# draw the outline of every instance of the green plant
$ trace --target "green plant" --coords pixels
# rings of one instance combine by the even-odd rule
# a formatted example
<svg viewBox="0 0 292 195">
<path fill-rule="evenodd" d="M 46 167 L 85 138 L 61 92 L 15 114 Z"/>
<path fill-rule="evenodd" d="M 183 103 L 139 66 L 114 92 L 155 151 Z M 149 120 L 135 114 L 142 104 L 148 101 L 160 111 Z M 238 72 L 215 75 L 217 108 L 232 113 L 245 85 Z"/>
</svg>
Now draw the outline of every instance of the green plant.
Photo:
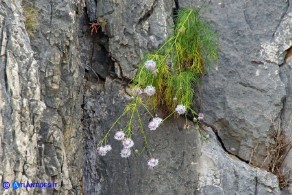
<svg viewBox="0 0 292 195">
<path fill-rule="evenodd" d="M 29 35 L 33 35 L 36 31 L 39 23 L 38 22 L 38 10 L 32 6 L 28 4 L 25 4 L 23 8 L 24 9 L 25 25 L 26 29 L 29 34 Z"/>
<path fill-rule="evenodd" d="M 200 19 L 199 14 L 199 10 L 189 9 L 184 9 L 178 12 L 177 23 L 174 32 L 158 50 L 146 55 L 145 59 L 150 59 L 156 62 L 157 70 L 154 72 L 149 71 L 142 63 L 137 75 L 134 80 L 134 83 L 139 87 L 144 88 L 148 85 L 154 85 L 157 92 L 153 100 L 154 108 L 160 107 L 165 108 L 169 111 L 173 110 L 177 104 L 182 104 L 189 108 L 193 100 L 194 90 L 193 84 L 198 81 L 212 62 L 217 60 L 218 43 L 216 33 L 210 29 L 207 23 Z"/>
<path fill-rule="evenodd" d="M 134 126 L 135 117 L 139 124 L 139 128 L 144 139 L 145 147 L 151 157 L 147 139 L 139 110 L 143 107 L 152 118 L 148 126 L 149 130 L 155 130 L 168 118 L 176 113 L 176 115 L 185 115 L 189 111 L 198 117 L 198 121 L 203 120 L 203 113 L 197 114 L 191 107 L 194 95 L 194 85 L 201 77 L 212 62 L 217 60 L 218 43 L 216 33 L 209 28 L 208 24 L 200 19 L 198 10 L 190 9 L 183 9 L 178 12 L 177 19 L 177 24 L 174 29 L 173 35 L 170 36 L 158 50 L 148 53 L 140 65 L 136 75 L 131 85 L 133 100 L 126 107 L 124 111 L 111 127 L 104 137 L 98 144 L 98 153 L 103 156 L 112 149 L 110 145 L 105 145 L 112 130 L 121 118 L 129 114 L 129 121 L 124 129 L 116 132 L 115 139 L 123 141 L 124 148 L 121 153 L 121 157 L 128 157 L 131 153 L 130 147 L 133 147 L 134 143 L 131 137 Z M 164 110 L 169 115 L 163 119 L 154 114 L 157 108 Z M 158 159 L 151 158 L 148 162 L 149 167 L 155 167 L 158 163 Z M 187 122 L 184 128 L 188 128 Z"/>
</svg>

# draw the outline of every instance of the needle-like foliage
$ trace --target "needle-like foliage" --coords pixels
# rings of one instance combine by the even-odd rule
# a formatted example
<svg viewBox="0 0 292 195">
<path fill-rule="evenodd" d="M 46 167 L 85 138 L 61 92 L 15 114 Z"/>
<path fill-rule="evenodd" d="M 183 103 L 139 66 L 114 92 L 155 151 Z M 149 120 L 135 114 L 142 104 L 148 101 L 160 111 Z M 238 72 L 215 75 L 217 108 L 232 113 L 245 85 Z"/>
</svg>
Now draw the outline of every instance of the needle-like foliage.
<svg viewBox="0 0 292 195">
<path fill-rule="evenodd" d="M 204 115 L 201 113 L 198 114 L 190 108 L 193 101 L 194 93 L 194 85 L 205 72 L 207 68 L 212 62 L 217 60 L 217 53 L 218 47 L 216 33 L 210 29 L 207 23 L 202 20 L 199 16 L 198 10 L 190 9 L 183 9 L 178 12 L 177 19 L 177 23 L 174 29 L 174 33 L 168 38 L 158 50 L 147 54 L 138 71 L 134 79 L 132 88 L 133 98 L 131 102 L 126 107 L 124 111 L 114 123 L 103 138 L 98 144 L 98 153 L 103 156 L 112 149 L 110 145 L 105 145 L 112 130 L 124 116 L 128 116 L 129 120 L 126 126 L 115 134 L 115 139 L 120 140 L 123 138 L 123 144 L 125 148 L 121 151 L 121 157 L 125 158 L 130 156 L 131 152 L 129 148 L 134 145 L 130 139 L 133 133 L 133 129 L 140 129 L 141 135 L 143 136 L 145 148 L 151 157 L 151 153 L 140 113 L 140 110 L 144 108 L 152 118 L 148 125 L 149 131 L 155 131 L 163 122 L 176 113 L 176 115 L 186 115 L 188 109 L 197 117 L 197 121 L 203 120 Z M 163 119 L 151 111 L 150 105 L 154 110 L 159 107 L 168 112 L 168 116 Z M 158 159 L 152 158 L 147 162 L 151 169 L 158 164 Z M 188 128 L 187 120 L 184 128 Z M 139 128 L 135 125 L 138 121 Z"/>
<path fill-rule="evenodd" d="M 175 27 L 174 32 L 157 51 L 150 53 L 146 56 L 146 60 L 152 60 L 156 62 L 157 70 L 154 72 L 149 71 L 142 63 L 134 81 L 137 86 L 144 88 L 148 85 L 154 86 L 157 92 L 153 100 L 154 108 L 161 107 L 168 108 L 165 110 L 172 111 L 179 103 L 189 108 L 193 100 L 194 93 L 193 84 L 198 81 L 212 62 L 216 62 L 217 58 L 218 44 L 216 33 L 210 28 L 208 24 L 200 18 L 198 10 L 188 8 L 180 10 L 177 15 L 177 23 Z"/>
</svg>

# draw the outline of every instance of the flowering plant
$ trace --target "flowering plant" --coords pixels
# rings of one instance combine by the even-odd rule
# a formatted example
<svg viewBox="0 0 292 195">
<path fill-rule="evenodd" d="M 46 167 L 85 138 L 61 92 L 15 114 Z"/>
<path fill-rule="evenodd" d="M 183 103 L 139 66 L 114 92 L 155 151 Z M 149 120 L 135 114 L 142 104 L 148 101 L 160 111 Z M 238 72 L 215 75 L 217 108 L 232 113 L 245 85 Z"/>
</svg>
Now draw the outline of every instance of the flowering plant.
<svg viewBox="0 0 292 195">
<path fill-rule="evenodd" d="M 148 151 L 149 146 L 139 111 L 139 107 L 143 107 L 152 118 L 148 125 L 148 129 L 152 131 L 156 130 L 166 119 L 173 115 L 177 116 L 182 115 L 186 116 L 187 112 L 195 116 L 193 121 L 202 121 L 205 116 L 201 113 L 197 114 L 190 106 L 193 101 L 194 91 L 194 85 L 205 72 L 208 65 L 212 62 L 216 61 L 217 57 L 217 43 L 216 34 L 209 28 L 207 24 L 199 18 L 198 10 L 190 9 L 182 9 L 177 16 L 177 23 L 173 33 L 159 49 L 146 55 L 132 83 L 131 89 L 133 98 L 131 102 L 126 106 L 124 111 L 121 115 L 115 122 L 98 145 L 98 152 L 102 157 L 109 151 L 106 146 L 100 146 L 106 143 L 111 131 L 116 124 L 126 113 L 130 113 L 130 117 L 129 121 L 124 129 L 116 132 L 114 136 L 116 140 L 121 141 L 124 147 L 121 152 L 121 157 L 126 158 L 131 155 L 131 149 L 134 145 L 134 141 L 131 139 L 133 122 L 135 115 L 139 124 L 141 133 L 144 139 L 145 148 L 151 157 L 147 163 L 150 169 L 158 165 L 159 160 L 152 157 L 149 149 Z M 157 108 L 164 108 L 169 115 L 164 119 L 154 114 Z M 186 122 L 185 128 L 190 127 Z"/>
</svg>

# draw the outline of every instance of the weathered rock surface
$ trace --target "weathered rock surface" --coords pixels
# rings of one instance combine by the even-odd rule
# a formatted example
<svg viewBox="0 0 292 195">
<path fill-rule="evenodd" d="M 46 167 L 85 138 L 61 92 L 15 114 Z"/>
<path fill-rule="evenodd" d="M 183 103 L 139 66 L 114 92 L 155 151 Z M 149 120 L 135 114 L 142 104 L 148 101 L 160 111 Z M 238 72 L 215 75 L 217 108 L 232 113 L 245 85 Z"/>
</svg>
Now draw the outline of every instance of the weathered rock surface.
<svg viewBox="0 0 292 195">
<path fill-rule="evenodd" d="M 95 2 L 88 0 L 87 3 L 88 16 L 90 20 L 93 20 L 103 18 L 107 19 L 107 24 L 106 33 L 109 37 L 109 41 L 108 45 L 109 49 L 108 51 L 115 62 L 117 62 L 121 68 L 123 76 L 129 78 L 133 78 L 137 68 L 137 66 L 143 56 L 144 52 L 150 49 L 157 48 L 166 38 L 172 28 L 168 28 L 172 25 L 172 10 L 174 3 L 173 1 L 161 0 L 152 0 L 140 1 L 132 0 L 126 1 L 104 0 Z"/>
<path fill-rule="evenodd" d="M 208 139 L 201 142 L 201 155 L 198 160 L 197 171 L 198 171 L 199 179 L 198 192 L 194 194 L 198 194 L 207 195 L 224 194 L 252 195 L 255 194 L 281 194 L 278 185 L 278 180 L 276 176 L 268 172 L 262 170 L 258 168 L 252 167 L 236 158 L 235 156 L 226 154 L 216 141 L 216 136 L 210 128 L 206 129 L 208 137 Z"/>
<path fill-rule="evenodd" d="M 69 0 L 48 2 L 48 1 L 39 0 L 34 3 L 35 8 L 38 9 L 38 15 L 40 24 L 38 32 L 31 38 L 34 51 L 37 53 L 36 58 L 40 63 L 39 72 L 42 92 L 42 97 L 47 107 L 43 114 L 41 121 L 41 128 L 39 132 L 38 146 L 39 172 L 39 180 L 51 181 L 52 180 L 56 182 L 61 186 L 57 193 L 67 193 L 80 194 L 82 183 L 82 169 L 83 161 L 80 157 L 83 153 L 82 147 L 83 137 L 81 122 L 82 114 L 81 103 L 82 105 L 82 85 L 84 73 L 84 68 L 80 66 L 79 43 L 77 38 L 78 20 L 78 11 L 82 13 L 82 8 L 80 4 L 74 1 Z"/>
<path fill-rule="evenodd" d="M 121 158 L 120 153 L 122 148 L 121 143 L 113 139 L 113 134 L 117 129 L 124 128 L 127 122 L 124 117 L 114 129 L 109 141 L 113 148 L 109 155 L 102 158 L 95 153 L 96 146 L 106 130 L 110 128 L 112 122 L 116 116 L 122 113 L 124 109 L 122 105 L 129 101 L 118 83 L 107 81 L 105 91 L 99 86 L 87 90 L 86 103 L 85 107 L 87 120 L 85 120 L 85 128 L 89 130 L 87 136 L 88 140 L 85 148 L 86 154 L 85 171 L 85 193 L 88 194 L 192 194 L 196 189 L 198 178 L 196 172 L 196 159 L 198 159 L 198 131 L 183 131 L 182 129 L 184 120 L 173 121 L 164 125 L 162 129 L 150 133 L 148 129 L 145 129 L 147 134 L 151 151 L 153 157 L 158 157 L 161 165 L 157 169 L 149 170 L 147 163 L 150 157 L 146 155 L 146 151 L 143 152 L 143 140 L 138 126 L 134 129 L 133 137 L 135 144 L 132 156 L 129 159 Z M 151 118 L 146 114 L 142 114 L 143 121 L 147 122 Z M 134 153 L 137 148 L 141 154 Z M 145 128 L 148 125 L 144 124 Z"/>
<path fill-rule="evenodd" d="M 12 3 L 8 0 L 1 1 L 0 12 L 0 43 L 1 41 L 0 54 L 1 63 L 0 70 L 0 131 L 0 141 L 1 145 L 0 152 L 0 177 L 1 183 L 0 194 L 11 194 L 13 190 L 5 190 L 2 186 L 2 182 L 6 181 L 10 182 L 14 180 L 26 182 L 37 180 L 37 149 L 38 133 L 40 129 L 40 119 L 43 111 L 46 107 L 43 101 L 41 101 L 41 92 L 38 71 L 39 65 L 33 56 L 33 51 L 30 46 L 28 34 L 26 33 L 23 21 L 21 2 L 17 1 Z M 26 188 L 19 190 L 19 194 L 30 194 Z"/>
<path fill-rule="evenodd" d="M 267 154 L 266 148 L 271 141 L 269 138 L 273 131 L 272 122 L 277 120 L 280 116 L 283 109 L 283 102 L 286 96 L 285 84 L 279 75 L 280 71 L 279 65 L 283 63 L 286 49 L 290 48 L 291 25 L 283 25 L 291 22 L 289 2 L 285 0 L 275 2 L 257 1 L 219 1 L 211 1 L 208 4 L 208 11 L 203 12 L 203 16 L 209 20 L 218 32 L 220 43 L 220 61 L 213 71 L 208 75 L 204 79 L 201 96 L 202 107 L 202 111 L 206 113 L 207 121 L 215 125 L 219 130 L 219 134 L 228 150 L 246 160 L 250 160 L 259 165 L 264 159 Z"/>
<path fill-rule="evenodd" d="M 287 92 L 285 85 L 287 85 L 279 75 L 280 71 L 279 67 L 284 61 L 285 51 L 292 45 L 289 36 L 291 36 L 289 23 L 290 17 L 290 10 L 288 1 L 283 0 L 278 2 L 250 1 L 249 2 L 237 1 L 210 1 L 204 4 L 208 7 L 202 13 L 203 17 L 207 19 L 218 33 L 220 41 L 220 59 L 214 70 L 205 77 L 203 83 L 199 97 L 202 104 L 202 110 L 206 115 L 207 122 L 214 125 L 218 130 L 226 149 L 234 154 L 247 161 L 251 160 L 253 164 L 260 166 L 267 154 L 267 146 L 274 141 L 271 138 L 273 130 L 272 125 L 273 121 L 280 119 L 284 107 L 283 103 L 285 99 Z M 111 43 L 113 35 L 124 31 L 119 30 L 115 33 L 116 26 L 110 26 L 117 21 L 132 30 L 135 21 L 130 17 L 122 22 L 120 22 L 120 18 L 124 18 L 124 12 L 113 9 L 105 9 L 98 6 L 101 11 L 100 17 L 108 14 L 116 16 L 109 20 L 109 38 Z M 121 51 L 119 47 L 109 47 L 109 51 L 120 65 L 124 76 L 131 70 L 127 68 L 131 63 L 123 63 L 124 59 L 118 56 Z M 179 1 L 179 7 L 194 6 L 199 6 L 203 3 L 199 1 Z M 250 178 L 261 178 L 265 176 L 257 176 L 256 171 L 250 171 L 243 183 L 250 183 Z M 132 38 L 129 40 L 134 40 L 139 36 L 128 34 Z M 277 189 L 271 193 L 279 194 L 279 190 Z M 216 164 L 219 168 L 223 164 Z M 133 60 L 131 61 L 137 64 L 137 61 Z M 258 189 L 250 192 L 258 192 Z M 129 4 L 122 4 L 126 7 Z M 131 4 L 135 8 L 135 3 Z M 230 192 L 237 189 L 233 188 Z M 271 189 L 275 187 L 271 185 Z"/>
<path fill-rule="evenodd" d="M 189 130 L 183 129 L 184 120 L 170 120 L 154 132 L 147 132 L 153 156 L 159 158 L 159 166 L 153 170 L 148 170 L 146 151 L 141 154 L 135 153 L 128 159 L 121 159 L 120 154 L 121 145 L 111 138 L 109 142 L 113 145 L 113 150 L 107 157 L 99 157 L 96 152 L 96 146 L 106 131 L 123 110 L 124 106 L 130 99 L 124 89 L 135 73 L 137 66 L 145 52 L 157 48 L 171 32 L 173 7 L 178 6 L 183 7 L 204 5 L 201 14 L 218 33 L 220 44 L 220 61 L 209 74 L 204 77 L 198 97 L 207 122 L 217 128 L 225 148 L 230 152 L 247 161 L 251 160 L 253 165 L 260 165 L 267 154 L 267 147 L 272 141 L 272 122 L 277 121 L 286 132 L 288 138 L 292 134 L 291 117 L 291 72 L 292 60 L 290 56 L 292 41 L 292 7 L 291 0 L 268 1 L 261 0 L 203 1 L 129 0 L 87 0 L 83 1 L 55 0 L 16 1 L 2 0 L 0 4 L 0 142 L 0 174 L 1 182 L 7 181 L 32 182 L 38 181 L 59 183 L 57 189 L 18 189 L 14 194 L 117 194 L 121 195 L 146 194 L 280 194 L 277 178 L 272 174 L 254 167 L 227 153 L 209 128 L 202 132 L 193 124 Z M 39 25 L 36 33 L 29 37 L 24 25 L 23 4 L 28 4 L 37 10 Z M 89 23 L 103 17 L 107 20 L 106 33 L 90 34 Z M 140 152 L 144 145 L 138 127 L 134 133 L 135 147 Z M 291 169 L 292 152 L 290 152 L 282 166 L 284 170 Z M 128 120 L 124 118 L 114 130 L 123 127 Z M 1 186 L 0 194 L 13 194 L 11 189 L 5 191 Z M 143 114 L 143 122 L 146 127 L 150 117 Z M 292 189 L 288 188 L 282 194 L 292 194 Z"/>
<path fill-rule="evenodd" d="M 0 2 L 1 54 L 1 73 L 0 92 L 1 112 L 0 116 L 1 146 L 1 166 L 0 170 L 1 182 L 7 181 L 30 182 L 55 182 L 59 186 L 55 189 L 29 189 L 22 188 L 17 190 L 16 194 L 57 194 L 80 193 L 82 182 L 82 159 L 77 160 L 82 154 L 82 140 L 81 117 L 82 91 L 81 87 L 83 75 L 76 46 L 78 41 L 71 42 L 77 35 L 76 14 L 78 3 L 70 1 L 59 1 L 49 2 L 40 0 L 32 2 L 12 1 L 4 1 Z M 37 33 L 29 38 L 24 25 L 23 4 L 28 5 L 37 11 L 39 24 Z M 0 194 L 11 194 L 13 189 L 4 190 L 1 185 Z"/>
<path fill-rule="evenodd" d="M 121 144 L 117 141 L 113 139 L 114 131 L 111 135 L 109 141 L 113 148 L 111 152 L 104 157 L 97 156 L 95 152 L 97 142 L 99 142 L 107 129 L 109 129 L 112 123 L 112 119 L 123 112 L 123 105 L 131 99 L 125 97 L 124 91 L 117 82 L 107 80 L 105 91 L 102 85 L 92 87 L 86 91 L 86 103 L 85 107 L 86 113 L 85 127 L 89 130 L 87 135 L 86 152 L 85 174 L 86 194 L 174 194 L 233 194 L 236 192 L 241 195 L 254 194 L 280 194 L 277 177 L 272 174 L 257 168 L 252 167 L 231 155 L 227 155 L 217 141 L 216 137 L 210 128 L 203 131 L 198 130 L 198 126 L 191 125 L 189 129 L 183 129 L 185 121 L 183 118 L 175 120 L 170 119 L 155 131 L 151 132 L 146 128 L 147 135 L 151 149 L 152 156 L 159 158 L 159 165 L 151 171 L 148 167 L 146 161 L 150 158 L 145 152 L 139 155 L 134 153 L 129 159 L 124 159 L 120 157 Z M 143 146 L 139 128 L 134 130 L 133 137 L 135 143 L 134 150 L 141 152 Z M 127 121 L 123 120 L 113 129 L 115 130 L 125 127 Z M 143 117 L 146 126 L 149 118 L 146 113 Z M 101 98 L 96 99 L 97 95 Z"/>
</svg>

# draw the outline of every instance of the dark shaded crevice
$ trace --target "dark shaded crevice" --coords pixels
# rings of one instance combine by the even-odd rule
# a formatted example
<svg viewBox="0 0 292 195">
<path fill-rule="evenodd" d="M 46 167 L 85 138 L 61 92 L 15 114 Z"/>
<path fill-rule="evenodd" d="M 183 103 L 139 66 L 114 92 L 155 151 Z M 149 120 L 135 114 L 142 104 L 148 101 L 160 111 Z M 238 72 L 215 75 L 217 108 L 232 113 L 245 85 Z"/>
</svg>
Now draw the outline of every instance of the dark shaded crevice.
<svg viewBox="0 0 292 195">
<path fill-rule="evenodd" d="M 1 63 L 3 64 L 3 70 L 2 68 L 3 74 L 4 85 L 6 93 L 8 93 L 8 82 L 6 66 L 7 64 L 7 53 L 6 48 L 7 50 L 8 40 L 9 40 L 7 36 L 7 34 L 4 28 L 2 28 L 1 36 L 0 38 L 1 38 L 0 42 L 1 44 L 1 48 L 0 52 L 1 56 L 0 55 L 1 59 Z M 5 19 L 2 24 L 3 27 L 6 26 Z"/>
<path fill-rule="evenodd" d="M 87 0 L 85 1 L 86 5 L 85 7 L 86 9 L 85 13 L 87 13 L 90 23 L 91 22 L 95 20 L 96 20 L 97 17 L 96 14 L 97 0 Z"/>
<path fill-rule="evenodd" d="M 279 114 L 280 126 L 282 130 L 284 127 L 284 119 L 286 111 L 286 106 L 287 96 L 291 95 L 291 91 L 289 87 L 291 84 L 290 80 L 291 80 L 289 72 L 291 72 L 291 70 L 290 66 L 287 66 L 286 63 L 289 57 L 290 58 L 292 55 L 292 47 L 291 47 L 285 51 L 286 53 L 285 57 L 284 58 L 284 63 L 279 66 L 280 72 L 279 70 L 279 75 L 280 79 L 285 86 L 286 95 L 282 98 L 281 103 L 282 101 L 282 107 Z"/>
<path fill-rule="evenodd" d="M 173 22 L 175 26 L 177 23 L 177 15 L 179 11 L 180 7 L 179 5 L 179 1 L 178 0 L 174 0 L 175 6 L 173 9 Z"/>
<path fill-rule="evenodd" d="M 285 50 L 284 54 L 285 52 L 284 63 L 284 64 L 287 63 L 288 59 L 291 59 L 292 57 L 292 46 L 286 50 Z"/>
<path fill-rule="evenodd" d="M 113 75 L 114 71 L 114 62 L 108 50 L 109 44 L 109 39 L 108 35 L 103 32 L 101 26 L 96 33 L 94 32 L 90 32 L 90 27 L 87 28 L 89 29 L 86 33 L 91 40 L 91 46 L 89 58 L 89 64 L 84 67 L 85 69 L 85 77 L 87 80 L 91 78 L 98 81 L 104 82 L 107 76 L 109 76 Z M 87 15 L 87 24 L 90 24 L 89 20 Z"/>
<path fill-rule="evenodd" d="M 250 165 L 250 161 L 248 160 L 246 160 L 237 155 L 234 154 L 227 150 L 227 148 L 226 148 L 224 143 L 222 139 L 219 135 L 219 131 L 214 125 L 208 124 L 209 123 L 203 121 L 199 121 L 198 124 L 201 129 L 204 129 L 203 125 L 204 126 L 211 128 L 214 133 L 216 136 L 217 140 L 220 144 L 224 151 L 230 155 L 234 156 L 235 157 L 241 161 L 246 163 Z M 187 118 L 192 121 L 193 121 L 194 116 L 189 116 L 188 114 Z"/>
<path fill-rule="evenodd" d="M 261 61 L 252 60 L 251 63 L 256 64 L 264 65 L 263 64 L 265 63 Z"/>
<path fill-rule="evenodd" d="M 138 25 L 142 23 L 148 19 L 152 14 L 157 4 L 158 0 L 155 0 L 151 6 L 150 5 L 150 9 L 145 12 L 139 19 L 137 23 Z"/>
<path fill-rule="evenodd" d="M 258 179 L 259 178 L 255 177 L 255 191 L 254 195 L 257 195 L 258 193 Z"/>
<path fill-rule="evenodd" d="M 174 0 L 175 4 L 175 8 L 178 9 L 179 9 L 179 1 L 178 0 Z"/>
<path fill-rule="evenodd" d="M 262 93 L 265 93 L 265 91 L 261 89 L 256 88 L 256 87 L 251 85 L 248 83 L 239 82 L 238 84 L 244 87 L 253 89 Z"/>
</svg>

